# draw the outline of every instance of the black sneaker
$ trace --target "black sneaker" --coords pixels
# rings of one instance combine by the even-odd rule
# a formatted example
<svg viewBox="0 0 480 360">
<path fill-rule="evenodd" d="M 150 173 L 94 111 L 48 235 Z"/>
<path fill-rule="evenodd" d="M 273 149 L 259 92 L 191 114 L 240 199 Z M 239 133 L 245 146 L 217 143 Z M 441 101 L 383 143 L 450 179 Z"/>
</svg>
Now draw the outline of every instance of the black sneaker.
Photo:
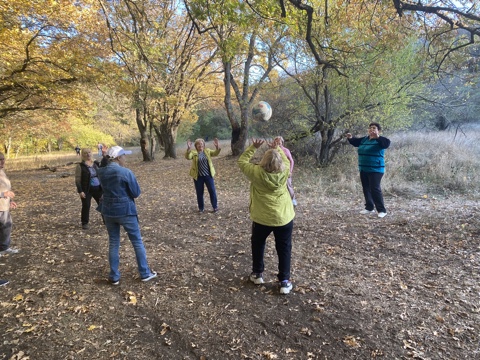
<svg viewBox="0 0 480 360">
<path fill-rule="evenodd" d="M 293 287 L 292 283 L 288 280 L 285 280 L 280 282 L 280 294 L 289 294 Z"/>
<path fill-rule="evenodd" d="M 87 230 L 89 229 L 89 225 L 87 224 L 82 224 L 82 229 Z"/>
<path fill-rule="evenodd" d="M 10 282 L 7 280 L 0 279 L 0 286 L 4 286 L 8 284 Z"/>
<path fill-rule="evenodd" d="M 255 284 L 255 285 L 259 285 L 264 283 L 263 276 L 263 274 L 261 273 L 256 273 L 252 272 L 249 277 L 249 280 Z"/>
</svg>

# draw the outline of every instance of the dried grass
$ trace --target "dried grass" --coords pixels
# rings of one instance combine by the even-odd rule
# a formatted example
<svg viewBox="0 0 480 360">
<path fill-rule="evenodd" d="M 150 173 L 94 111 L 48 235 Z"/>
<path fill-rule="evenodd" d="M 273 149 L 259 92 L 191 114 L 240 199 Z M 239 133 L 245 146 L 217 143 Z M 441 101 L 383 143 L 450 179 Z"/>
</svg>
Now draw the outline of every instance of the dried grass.
<svg viewBox="0 0 480 360">
<path fill-rule="evenodd" d="M 386 153 L 386 174 L 381 184 L 385 195 L 412 197 L 430 195 L 440 195 L 467 194 L 476 196 L 480 195 L 480 132 L 473 130 L 457 134 L 453 131 L 424 133 L 412 132 L 387 135 L 393 143 Z M 304 159 L 301 166 L 297 166 L 294 175 L 294 184 L 298 191 L 314 196 L 329 196 L 356 193 L 361 196 L 361 187 L 358 174 L 356 150 L 348 145 L 335 159 L 332 165 L 325 168 L 316 167 L 311 159 Z"/>
</svg>

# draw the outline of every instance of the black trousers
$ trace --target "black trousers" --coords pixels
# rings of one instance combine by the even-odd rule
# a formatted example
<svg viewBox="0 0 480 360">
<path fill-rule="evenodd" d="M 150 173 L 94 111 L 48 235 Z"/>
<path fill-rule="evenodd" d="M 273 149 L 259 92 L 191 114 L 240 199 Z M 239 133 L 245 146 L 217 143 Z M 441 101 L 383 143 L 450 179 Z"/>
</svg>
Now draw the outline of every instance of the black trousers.
<svg viewBox="0 0 480 360">
<path fill-rule="evenodd" d="M 252 258 L 253 262 L 252 271 L 255 273 L 263 273 L 264 269 L 264 256 L 267 236 L 268 237 L 273 230 L 275 241 L 275 245 L 278 258 L 278 272 L 277 276 L 279 281 L 290 280 L 291 251 L 292 247 L 292 240 L 293 220 L 285 225 L 276 227 L 263 225 L 253 222 L 252 227 L 251 245 L 252 249 Z"/>
<path fill-rule="evenodd" d="M 381 180 L 384 174 L 375 172 L 362 172 L 361 170 L 360 175 L 365 201 L 365 209 L 370 211 L 375 209 L 379 212 L 386 212 L 381 188 L 380 186 Z"/>
<path fill-rule="evenodd" d="M 90 187 L 89 192 L 85 194 L 86 196 L 87 197 L 81 199 L 82 203 L 81 216 L 81 221 L 82 225 L 90 223 L 89 222 L 89 214 L 91 205 L 91 201 L 92 197 L 94 198 L 97 203 L 98 204 L 102 195 L 102 191 L 100 187 Z"/>
</svg>

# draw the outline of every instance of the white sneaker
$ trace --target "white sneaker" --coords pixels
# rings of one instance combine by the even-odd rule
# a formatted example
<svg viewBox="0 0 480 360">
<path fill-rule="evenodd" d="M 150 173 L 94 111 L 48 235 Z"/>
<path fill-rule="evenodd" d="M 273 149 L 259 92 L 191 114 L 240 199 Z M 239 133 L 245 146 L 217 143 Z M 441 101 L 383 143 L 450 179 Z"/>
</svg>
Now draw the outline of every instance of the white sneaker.
<svg viewBox="0 0 480 360">
<path fill-rule="evenodd" d="M 386 216 L 388 214 L 385 212 L 379 212 L 378 215 L 379 218 L 382 218 Z"/>
<path fill-rule="evenodd" d="M 142 282 L 146 282 L 157 277 L 157 272 L 155 272 L 153 271 L 148 277 L 144 278 L 141 279 Z"/>
<path fill-rule="evenodd" d="M 19 250 L 14 248 L 9 248 L 3 251 L 0 251 L 0 255 L 9 254 L 15 254 L 19 252 Z"/>
<path fill-rule="evenodd" d="M 361 210 L 360 213 L 360 214 L 365 215 L 370 214 L 374 214 L 375 212 L 375 210 L 370 210 L 372 211 L 368 210 L 364 209 L 365 210 Z"/>
<path fill-rule="evenodd" d="M 290 281 L 286 280 L 280 282 L 280 294 L 289 294 L 293 287 L 292 283 Z"/>
<path fill-rule="evenodd" d="M 249 277 L 249 280 L 255 284 L 255 285 L 259 285 L 264 283 L 263 276 L 263 274 L 261 273 L 256 273 L 252 272 Z"/>
</svg>

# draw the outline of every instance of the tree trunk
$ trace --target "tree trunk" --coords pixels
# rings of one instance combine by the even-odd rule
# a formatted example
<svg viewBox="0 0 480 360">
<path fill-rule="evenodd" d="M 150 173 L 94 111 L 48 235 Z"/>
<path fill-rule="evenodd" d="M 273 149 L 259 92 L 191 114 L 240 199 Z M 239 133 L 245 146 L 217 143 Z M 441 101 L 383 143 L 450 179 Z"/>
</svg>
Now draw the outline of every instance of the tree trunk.
<svg viewBox="0 0 480 360">
<path fill-rule="evenodd" d="M 319 132 L 321 133 L 321 141 L 320 150 L 316 158 L 317 162 L 317 164 L 323 166 L 329 164 L 330 160 L 330 156 L 331 146 L 333 139 L 334 133 L 334 129 L 327 129 L 329 130 Z"/>
<path fill-rule="evenodd" d="M 164 148 L 163 140 L 162 137 L 161 132 L 158 126 L 154 124 L 153 127 L 156 135 L 156 139 L 158 144 L 161 150 L 162 149 Z"/>
<path fill-rule="evenodd" d="M 232 154 L 235 156 L 238 151 L 235 144 L 238 144 L 240 139 L 241 133 L 241 128 L 235 116 L 232 104 L 231 89 L 231 76 L 230 72 L 231 68 L 231 63 L 227 61 L 223 62 L 224 70 L 224 88 L 225 90 L 224 103 L 228 119 L 231 125 L 232 130 L 231 143 Z"/>
<path fill-rule="evenodd" d="M 143 157 L 143 161 L 150 161 L 152 160 L 150 156 L 149 147 L 149 137 L 142 113 L 141 109 L 138 108 L 135 110 L 136 114 L 136 118 L 137 126 L 139 130 L 140 134 L 140 142 L 141 150 Z"/>
<path fill-rule="evenodd" d="M 247 140 L 248 134 L 248 108 L 243 109 L 241 114 L 242 118 L 241 125 L 234 128 L 232 126 L 232 136 L 231 145 L 232 155 L 237 156 L 241 155 L 244 151 Z"/>
<path fill-rule="evenodd" d="M 176 141 L 178 126 L 174 126 L 171 122 L 165 122 L 160 124 L 160 132 L 163 144 L 164 144 L 164 151 L 165 153 L 164 158 L 170 158 L 177 159 L 176 148 Z"/>
<path fill-rule="evenodd" d="M 230 71 L 231 67 L 231 62 L 224 62 L 224 85 L 225 89 L 224 104 L 232 129 L 231 148 L 233 156 L 238 156 L 243 153 L 248 135 L 248 102 L 242 103 L 242 99 L 238 99 L 241 110 L 241 123 L 238 122 L 235 116 L 232 103 L 231 88 L 233 85 Z"/>
<path fill-rule="evenodd" d="M 10 155 L 10 154 L 12 139 L 10 136 L 8 139 L 8 142 L 4 144 L 5 154 L 4 154 L 8 159 Z"/>
<path fill-rule="evenodd" d="M 329 91 L 328 85 L 325 85 L 323 89 L 323 98 L 325 109 L 325 113 L 323 117 L 323 121 L 322 130 L 320 131 L 321 137 L 321 141 L 320 150 L 316 157 L 317 164 L 322 166 L 327 165 L 330 161 L 330 154 L 331 146 L 333 139 L 335 129 L 332 123 L 331 104 L 331 95 Z M 327 71 L 325 68 L 323 71 L 324 78 L 327 78 Z M 321 117 L 321 114 L 316 115 Z M 316 121 L 321 121 L 321 118 Z"/>
<path fill-rule="evenodd" d="M 241 155 L 244 151 L 246 142 L 246 138 L 247 134 L 246 129 L 241 127 L 232 130 L 231 150 L 233 156 L 237 156 Z"/>
<path fill-rule="evenodd" d="M 156 143 L 155 136 L 154 127 L 152 122 L 149 123 L 150 142 L 151 145 L 150 150 L 150 156 L 152 160 L 152 162 L 155 158 Z"/>
</svg>

